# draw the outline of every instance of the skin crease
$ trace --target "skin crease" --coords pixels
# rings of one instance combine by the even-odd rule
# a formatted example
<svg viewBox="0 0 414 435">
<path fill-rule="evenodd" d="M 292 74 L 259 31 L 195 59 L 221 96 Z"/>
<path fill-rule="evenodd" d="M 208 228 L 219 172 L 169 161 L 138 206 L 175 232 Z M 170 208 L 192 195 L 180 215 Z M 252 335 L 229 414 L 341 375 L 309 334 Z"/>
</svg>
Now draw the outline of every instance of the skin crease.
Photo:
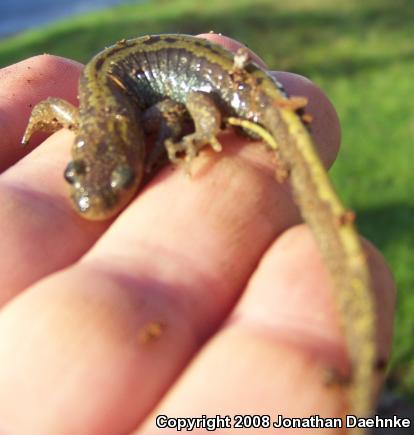
<svg viewBox="0 0 414 435">
<path fill-rule="evenodd" d="M 3 229 L 0 271 L 0 361 L 0 433 L 36 435 L 74 434 L 101 435 L 154 433 L 154 416 L 161 413 L 187 416 L 239 414 L 338 415 L 344 411 L 344 396 L 339 388 L 327 388 L 322 381 L 324 367 L 346 370 L 346 359 L 328 277 L 308 228 L 301 224 L 287 186 L 275 183 L 269 155 L 256 143 L 250 144 L 231 134 L 222 134 L 223 152 L 217 155 L 211 151 L 203 152 L 193 165 L 191 179 L 181 169 L 164 168 L 113 223 L 88 222 L 78 217 L 70 206 L 62 174 L 68 160 L 72 134 L 66 131 L 56 133 L 31 152 L 17 147 L 30 111 L 29 105 L 50 95 L 74 101 L 80 64 L 50 56 L 39 56 L 0 71 L 0 128 L 7 169 L 0 176 L 0 224 Z M 315 138 L 325 164 L 332 164 L 339 146 L 339 125 L 335 111 L 323 93 L 308 80 L 288 73 L 277 73 L 290 94 L 309 96 Z M 395 290 L 389 270 L 378 251 L 367 243 L 378 309 L 378 340 L 382 358 L 388 356 L 391 344 Z M 151 342 L 142 338 L 155 322 L 161 325 L 161 336 Z M 203 35 L 234 50 L 240 46 L 237 42 L 215 35 Z"/>
</svg>

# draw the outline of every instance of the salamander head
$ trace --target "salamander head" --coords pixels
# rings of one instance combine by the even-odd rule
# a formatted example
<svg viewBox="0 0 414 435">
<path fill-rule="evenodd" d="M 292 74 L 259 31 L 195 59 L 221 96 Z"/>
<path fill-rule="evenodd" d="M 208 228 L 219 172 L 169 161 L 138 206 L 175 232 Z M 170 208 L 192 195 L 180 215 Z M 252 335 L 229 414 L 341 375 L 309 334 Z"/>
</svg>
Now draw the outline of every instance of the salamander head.
<svg viewBox="0 0 414 435">
<path fill-rule="evenodd" d="M 84 217 L 91 220 L 106 220 L 118 214 L 132 198 L 142 178 L 142 170 L 141 165 L 132 166 L 125 155 L 119 154 L 112 154 L 106 150 L 110 148 L 103 143 L 99 153 L 92 154 L 83 152 L 75 153 L 76 157 L 68 164 L 64 173 L 65 180 L 70 184 L 70 196 L 75 210 Z"/>
</svg>

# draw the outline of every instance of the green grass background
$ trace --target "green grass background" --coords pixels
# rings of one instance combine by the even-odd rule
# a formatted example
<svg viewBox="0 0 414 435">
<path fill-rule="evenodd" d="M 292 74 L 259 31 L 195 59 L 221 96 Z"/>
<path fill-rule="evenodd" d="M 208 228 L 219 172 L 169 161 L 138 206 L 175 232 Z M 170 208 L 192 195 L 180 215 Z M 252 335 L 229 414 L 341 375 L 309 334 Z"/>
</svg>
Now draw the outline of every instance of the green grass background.
<svg viewBox="0 0 414 435">
<path fill-rule="evenodd" d="M 126 5 L 69 19 L 43 28 L 0 40 L 0 66 L 4 66 L 33 55 L 46 52 L 76 59 L 85 62 L 97 51 L 119 39 L 151 33 L 179 32 L 192 34 L 213 30 L 235 38 L 245 43 L 262 57 L 271 68 L 296 72 L 308 76 L 325 90 L 337 107 L 343 127 L 343 145 L 339 158 L 332 171 L 333 178 L 346 204 L 357 211 L 360 231 L 377 245 L 386 257 L 395 276 L 399 288 L 395 336 L 389 382 L 392 388 L 414 401 L 414 174 L 413 162 L 414 142 L 414 2 L 410 0 L 207 0 L 153 0 L 140 3 Z"/>
</svg>

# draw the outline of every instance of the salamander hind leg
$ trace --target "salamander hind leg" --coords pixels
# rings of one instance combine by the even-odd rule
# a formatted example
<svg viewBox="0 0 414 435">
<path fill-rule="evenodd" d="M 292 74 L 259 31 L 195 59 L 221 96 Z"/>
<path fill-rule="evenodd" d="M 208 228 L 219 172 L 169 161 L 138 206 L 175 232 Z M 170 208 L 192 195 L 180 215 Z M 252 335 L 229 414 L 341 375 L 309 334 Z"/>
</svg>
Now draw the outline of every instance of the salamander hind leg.
<svg viewBox="0 0 414 435">
<path fill-rule="evenodd" d="M 52 133 L 62 128 L 67 128 L 73 130 L 77 129 L 78 123 L 78 109 L 71 104 L 63 100 L 56 98 L 48 98 L 40 102 L 33 108 L 30 118 L 21 142 L 23 145 L 27 145 L 31 137 L 35 132 L 40 131 Z"/>
<path fill-rule="evenodd" d="M 187 98 L 186 107 L 194 123 L 194 132 L 183 136 L 180 141 L 176 142 L 170 139 L 166 140 L 165 144 L 170 161 L 174 163 L 179 162 L 183 157 L 186 164 L 189 165 L 203 147 L 210 143 L 211 148 L 217 152 L 221 151 L 222 147 L 216 137 L 221 129 L 221 112 L 211 97 L 202 92 L 190 92 Z"/>
</svg>

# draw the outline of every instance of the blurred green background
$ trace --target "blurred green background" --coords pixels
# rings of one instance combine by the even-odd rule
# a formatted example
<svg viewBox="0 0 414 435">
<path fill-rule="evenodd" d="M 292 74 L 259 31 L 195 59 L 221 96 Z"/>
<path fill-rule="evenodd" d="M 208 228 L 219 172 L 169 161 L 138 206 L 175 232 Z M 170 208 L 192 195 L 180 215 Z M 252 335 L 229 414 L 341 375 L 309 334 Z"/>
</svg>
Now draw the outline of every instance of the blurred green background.
<svg viewBox="0 0 414 435">
<path fill-rule="evenodd" d="M 140 3 L 133 3 L 65 20 L 52 25 L 0 40 L 0 66 L 5 66 L 30 56 L 46 52 L 85 62 L 96 52 L 120 39 L 152 33 L 180 32 L 194 34 L 213 30 L 242 41 L 259 54 L 272 69 L 292 71 L 309 77 L 325 90 L 337 108 L 343 126 L 343 145 L 338 159 L 332 171 L 334 181 L 345 203 L 356 211 L 360 231 L 378 246 L 390 264 L 398 284 L 398 298 L 394 345 L 388 383 L 391 388 L 414 401 L 414 171 L 412 163 L 414 147 L 414 2 L 410 0 L 217 0 L 201 1 L 179 0 L 153 0 Z"/>
</svg>

